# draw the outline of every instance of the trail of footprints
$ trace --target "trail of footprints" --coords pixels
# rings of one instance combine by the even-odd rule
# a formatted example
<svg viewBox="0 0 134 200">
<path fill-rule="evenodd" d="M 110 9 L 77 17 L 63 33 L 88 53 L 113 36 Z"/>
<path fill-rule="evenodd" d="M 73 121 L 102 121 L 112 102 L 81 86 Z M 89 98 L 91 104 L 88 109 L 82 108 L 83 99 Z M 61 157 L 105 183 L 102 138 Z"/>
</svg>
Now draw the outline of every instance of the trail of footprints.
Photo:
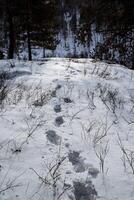
<svg viewBox="0 0 134 200">
<path fill-rule="evenodd" d="M 73 196 L 71 195 L 68 197 L 72 200 L 96 200 L 97 196 L 97 193 L 91 180 L 86 180 L 84 183 L 80 181 L 74 181 L 73 184 Z M 70 148 L 69 150 L 70 144 L 66 142 L 65 147 L 69 149 L 68 158 L 69 161 L 73 166 L 75 173 L 82 173 L 86 171 L 88 171 L 88 175 L 92 178 L 96 178 L 99 172 L 99 170 L 95 168 L 91 165 L 87 165 L 84 161 L 85 159 L 80 156 L 80 154 L 81 152 L 76 151 L 72 151 Z M 56 131 L 52 130 L 48 130 L 46 133 L 47 140 L 51 143 L 55 145 L 60 145 L 61 143 L 62 137 L 57 134 Z M 55 117 L 55 122 L 54 122 L 56 127 L 60 128 L 60 126 L 64 124 L 64 120 L 62 115 Z M 53 109 L 57 115 L 62 112 L 62 108 L 61 104 L 56 104 Z M 57 85 L 54 91 L 53 97 L 56 97 L 57 90 L 60 90 L 62 86 L 61 85 Z M 72 101 L 71 99 L 66 97 L 66 98 L 63 99 L 66 104 L 68 104 L 72 103 Z"/>
</svg>

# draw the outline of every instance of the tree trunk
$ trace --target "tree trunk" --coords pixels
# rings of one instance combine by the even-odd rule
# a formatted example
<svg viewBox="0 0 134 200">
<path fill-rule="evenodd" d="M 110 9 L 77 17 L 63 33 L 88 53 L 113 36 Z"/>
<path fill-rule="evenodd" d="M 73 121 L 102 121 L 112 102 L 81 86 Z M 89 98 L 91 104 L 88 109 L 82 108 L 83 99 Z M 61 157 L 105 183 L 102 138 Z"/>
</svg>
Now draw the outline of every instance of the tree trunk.
<svg viewBox="0 0 134 200">
<path fill-rule="evenodd" d="M 132 60 L 132 65 L 131 69 L 134 70 L 134 46 L 132 52 L 133 50 L 133 54 L 131 55 L 133 55 Z"/>
<path fill-rule="evenodd" d="M 27 12 L 28 10 L 27 21 L 27 37 L 28 51 L 28 57 L 29 61 L 32 61 L 32 57 L 31 44 L 31 38 L 30 31 L 30 27 L 31 19 L 30 21 L 31 17 L 31 2 L 32 1 L 28 0 L 27 4 L 28 2 L 27 7 L 28 5 L 27 10 L 28 8 Z"/>
<path fill-rule="evenodd" d="M 46 56 L 45 47 L 43 47 L 43 58 L 47 57 Z"/>
<path fill-rule="evenodd" d="M 31 45 L 31 41 L 29 28 L 27 28 L 27 36 L 28 50 L 28 57 L 29 61 L 32 61 L 32 56 Z"/>
<path fill-rule="evenodd" d="M 14 31 L 13 18 L 11 14 L 9 13 L 8 12 L 8 16 L 9 30 L 9 42 L 8 55 L 8 59 L 13 59 L 14 55 L 15 44 L 14 35 Z"/>
</svg>

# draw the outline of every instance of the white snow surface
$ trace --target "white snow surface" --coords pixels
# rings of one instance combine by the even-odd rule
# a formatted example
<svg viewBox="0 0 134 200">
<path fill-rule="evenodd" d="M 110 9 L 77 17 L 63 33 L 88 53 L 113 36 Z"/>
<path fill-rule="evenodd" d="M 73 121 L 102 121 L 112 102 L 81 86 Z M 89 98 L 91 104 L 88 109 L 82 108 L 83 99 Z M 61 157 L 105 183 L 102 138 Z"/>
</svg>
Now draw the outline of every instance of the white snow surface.
<svg viewBox="0 0 134 200">
<path fill-rule="evenodd" d="M 87 183 L 87 181 L 91 181 L 98 195 L 89 200 L 134 200 L 134 176 L 132 168 L 134 169 L 134 72 L 122 66 L 116 65 L 111 65 L 89 59 L 65 59 L 53 58 L 42 61 L 34 62 L 26 62 L 14 60 L 0 61 L 0 73 L 5 72 L 8 77 L 6 81 L 7 87 L 7 95 L 1 103 L 0 118 L 0 200 L 56 200 L 60 199 L 65 200 L 88 200 L 87 198 L 75 197 L 73 183 L 78 182 Z M 51 129 L 59 136 L 57 144 L 48 139 L 47 134 Z M 75 164 L 70 161 L 68 155 L 73 152 L 79 152 L 79 158 L 74 159 Z M 54 120 L 61 115 L 64 121 L 59 127 Z M 99 155 L 105 157 L 104 162 L 104 168 L 102 171 Z M 61 112 L 56 113 L 53 108 L 57 105 L 61 105 Z M 119 140 L 127 153 L 126 157 L 120 147 Z M 94 176 L 88 171 L 100 172 Z M 65 97 L 72 101 L 69 103 L 65 103 Z M 57 167 L 62 159 L 61 166 Z M 127 156 L 130 160 L 131 164 L 128 162 Z M 54 178 L 54 170 L 57 177 Z M 53 187 L 56 179 L 55 188 Z"/>
</svg>

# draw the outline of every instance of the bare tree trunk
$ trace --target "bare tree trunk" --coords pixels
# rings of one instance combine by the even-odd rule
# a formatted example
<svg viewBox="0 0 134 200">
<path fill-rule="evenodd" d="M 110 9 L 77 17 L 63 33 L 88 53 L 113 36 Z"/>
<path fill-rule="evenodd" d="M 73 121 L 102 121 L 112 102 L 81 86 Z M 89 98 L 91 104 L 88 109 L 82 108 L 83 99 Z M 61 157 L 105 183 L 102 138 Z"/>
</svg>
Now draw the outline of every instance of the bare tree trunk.
<svg viewBox="0 0 134 200">
<path fill-rule="evenodd" d="M 132 64 L 132 70 L 134 70 L 134 46 L 133 48 L 132 52 L 133 51 Z"/>
<path fill-rule="evenodd" d="M 27 37 L 28 51 L 28 58 L 30 62 L 32 60 L 32 56 L 31 45 L 31 40 L 29 26 L 27 29 Z"/>
<path fill-rule="evenodd" d="M 14 35 L 14 29 L 13 18 L 9 11 L 8 10 L 7 16 L 8 14 L 7 18 L 8 17 L 9 31 L 9 42 L 8 55 L 8 59 L 13 59 L 14 55 L 15 44 Z"/>
<path fill-rule="evenodd" d="M 45 58 L 46 57 L 45 52 L 45 48 L 43 48 L 43 58 Z"/>
<path fill-rule="evenodd" d="M 28 58 L 30 62 L 32 60 L 32 56 L 31 43 L 30 27 L 30 23 L 31 23 L 30 19 L 31 15 L 31 11 L 30 13 L 31 9 L 30 0 L 28 0 L 28 9 L 27 22 L 27 37 L 28 51 Z"/>
</svg>

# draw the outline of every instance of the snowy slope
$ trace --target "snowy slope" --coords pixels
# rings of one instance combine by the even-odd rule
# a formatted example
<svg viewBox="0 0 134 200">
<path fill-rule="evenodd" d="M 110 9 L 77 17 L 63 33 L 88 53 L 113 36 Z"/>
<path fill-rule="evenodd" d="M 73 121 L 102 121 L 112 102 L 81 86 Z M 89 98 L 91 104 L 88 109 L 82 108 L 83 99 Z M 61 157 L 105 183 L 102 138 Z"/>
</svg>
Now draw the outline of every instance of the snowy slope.
<svg viewBox="0 0 134 200">
<path fill-rule="evenodd" d="M 134 200 L 134 100 L 134 72 L 119 65 L 110 65 L 92 60 L 88 59 L 59 59 L 54 58 L 38 62 L 0 61 L 0 72 L 5 74 L 6 95 L 3 101 L 1 101 L 0 120 L 0 200 L 39 200 L 61 200 L 94 200 L 98 199 L 105 200 Z"/>
</svg>

